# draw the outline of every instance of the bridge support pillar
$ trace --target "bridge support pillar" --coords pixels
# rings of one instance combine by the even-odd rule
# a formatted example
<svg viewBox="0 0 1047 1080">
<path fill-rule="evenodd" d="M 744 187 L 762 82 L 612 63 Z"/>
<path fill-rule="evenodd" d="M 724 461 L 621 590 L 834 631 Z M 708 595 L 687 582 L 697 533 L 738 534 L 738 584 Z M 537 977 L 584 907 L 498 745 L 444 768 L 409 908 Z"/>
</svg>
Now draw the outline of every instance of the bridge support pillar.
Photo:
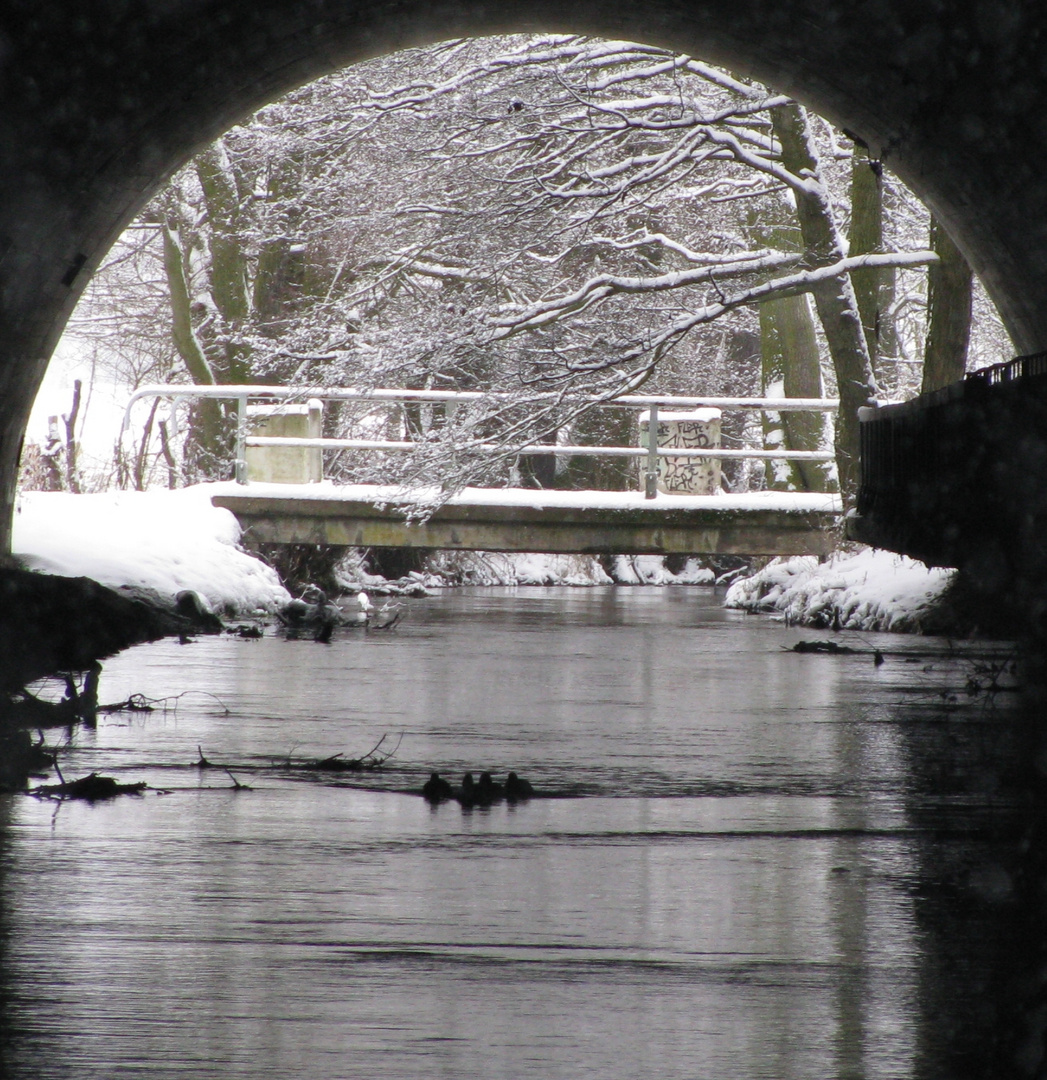
<svg viewBox="0 0 1047 1080">
<path fill-rule="evenodd" d="M 249 446 L 245 453 L 248 480 L 266 483 L 302 484 L 321 482 L 323 478 L 322 450 L 317 447 Z M 319 439 L 322 435 L 323 402 L 313 397 L 307 404 L 256 405 L 247 407 L 247 421 L 250 434 L 267 437 Z"/>
<path fill-rule="evenodd" d="M 659 412 L 653 408 L 650 413 L 642 413 L 639 418 L 641 445 L 651 447 L 650 428 L 654 426 L 656 433 L 656 446 L 660 449 L 715 449 L 720 447 L 721 410 L 717 408 L 704 408 L 685 412 Z M 658 458 L 657 477 L 657 490 L 664 494 L 713 495 L 721 490 L 721 467 L 719 458 L 704 458 L 663 456 Z"/>
</svg>

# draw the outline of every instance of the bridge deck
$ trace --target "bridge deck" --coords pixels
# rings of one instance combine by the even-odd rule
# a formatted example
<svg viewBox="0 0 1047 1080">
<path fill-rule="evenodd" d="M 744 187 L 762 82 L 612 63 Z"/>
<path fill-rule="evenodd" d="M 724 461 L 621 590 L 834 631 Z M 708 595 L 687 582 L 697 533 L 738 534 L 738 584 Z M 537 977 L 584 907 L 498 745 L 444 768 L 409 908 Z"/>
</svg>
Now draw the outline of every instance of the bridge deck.
<svg viewBox="0 0 1047 1080">
<path fill-rule="evenodd" d="M 306 544 L 555 553 L 788 555 L 828 553 L 832 545 L 828 530 L 839 522 L 841 507 L 838 495 L 765 492 L 740 495 L 691 496 L 661 495 L 650 501 L 638 492 L 577 492 L 519 489 L 466 489 L 441 506 L 425 522 L 407 522 L 403 507 L 424 503 L 424 497 L 410 497 L 395 489 L 364 485 L 341 486 L 326 483 L 302 486 L 269 484 L 231 485 L 212 499 L 214 505 L 232 510 L 244 530 L 247 543 Z"/>
</svg>

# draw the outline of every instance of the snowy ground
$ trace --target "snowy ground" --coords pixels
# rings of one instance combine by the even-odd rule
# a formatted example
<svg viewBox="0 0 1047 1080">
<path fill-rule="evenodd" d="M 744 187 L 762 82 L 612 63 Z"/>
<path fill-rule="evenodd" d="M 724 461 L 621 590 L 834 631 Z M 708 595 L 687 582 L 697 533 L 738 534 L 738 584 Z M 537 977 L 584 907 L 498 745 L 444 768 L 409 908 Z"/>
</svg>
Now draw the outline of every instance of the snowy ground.
<svg viewBox="0 0 1047 1080">
<path fill-rule="evenodd" d="M 955 572 L 947 569 L 929 569 L 920 562 L 888 552 L 864 549 L 856 554 L 838 553 L 821 565 L 812 556 L 775 560 L 764 569 L 733 584 L 727 592 L 725 606 L 755 611 L 782 613 L 788 623 L 876 631 L 918 632 L 944 593 Z"/>
<path fill-rule="evenodd" d="M 421 576 L 421 582 L 432 589 L 454 584 L 503 586 L 522 585 L 554 585 L 587 586 L 619 584 L 628 585 L 713 585 L 715 578 L 714 572 L 700 565 L 699 559 L 689 559 L 679 573 L 673 573 L 666 568 L 664 558 L 655 555 L 613 556 L 609 574 L 599 559 L 593 556 L 531 553 L 454 552 L 436 554 L 430 563 L 431 574 Z"/>
<path fill-rule="evenodd" d="M 176 491 L 114 492 L 84 495 L 27 491 L 19 496 L 14 525 L 14 552 L 28 568 L 66 576 L 87 576 L 105 585 L 146 587 L 170 597 L 187 588 L 197 592 L 216 610 L 235 615 L 273 611 L 291 598 L 271 568 L 238 548 L 240 529 L 231 512 L 211 506 L 211 495 L 231 488 L 229 484 L 197 485 Z M 616 582 L 628 584 L 712 584 L 713 574 L 691 559 L 679 574 L 671 574 L 658 556 L 616 556 L 610 577 L 597 559 L 589 556 L 530 554 L 452 553 L 441 568 L 439 556 L 431 574 L 418 576 L 424 585 L 439 588 L 451 582 L 481 585 L 606 585 Z M 385 581 L 359 572 L 352 583 L 370 588 Z"/>
<path fill-rule="evenodd" d="M 238 548 L 240 528 L 231 512 L 211 506 L 212 486 L 200 485 L 175 491 L 119 492 L 79 495 L 45 492 L 26 492 L 19 495 L 14 521 L 13 550 L 28 568 L 65 576 L 86 576 L 113 588 L 126 585 L 149 588 L 172 597 L 185 588 L 198 592 L 217 611 L 235 615 L 273 611 L 291 598 L 271 568 Z"/>
<path fill-rule="evenodd" d="M 739 494 L 689 495 L 659 493 L 652 503 L 641 491 L 583 491 L 513 488 L 466 488 L 448 498 L 436 489 L 419 489 L 411 493 L 395 486 L 343 485 L 325 481 L 306 485 L 276 484 L 253 482 L 246 488 L 233 485 L 215 485 L 215 490 L 223 489 L 253 496 L 315 500 L 359 500 L 395 506 L 430 505 L 437 503 L 536 508 L 591 509 L 669 509 L 678 510 L 715 508 L 726 511 L 762 510 L 803 514 L 817 512 L 841 514 L 841 499 L 837 494 L 766 491 Z"/>
<path fill-rule="evenodd" d="M 176 491 L 114 492 L 88 495 L 30 492 L 20 494 L 14 523 L 14 550 L 30 568 L 67 576 L 85 576 L 114 587 L 129 585 L 154 589 L 169 597 L 186 588 L 200 593 L 215 610 L 233 615 L 273 611 L 290 599 L 273 569 L 238 548 L 239 527 L 231 512 L 211 506 L 211 496 L 231 485 L 197 485 Z M 855 555 L 838 555 L 821 565 L 812 557 L 777 560 L 753 576 L 737 581 L 726 594 L 727 606 L 782 614 L 790 622 L 868 630 L 917 631 L 951 580 L 952 570 L 931 570 L 905 557 L 866 549 Z M 604 585 L 616 582 L 641 585 L 712 584 L 713 574 L 691 559 L 680 574 L 671 574 L 658 556 L 616 556 L 609 577 L 597 559 L 588 556 L 514 555 L 454 553 L 455 565 L 442 575 L 438 558 L 432 576 L 417 575 L 429 586 L 445 584 L 450 580 L 477 585 Z"/>
</svg>

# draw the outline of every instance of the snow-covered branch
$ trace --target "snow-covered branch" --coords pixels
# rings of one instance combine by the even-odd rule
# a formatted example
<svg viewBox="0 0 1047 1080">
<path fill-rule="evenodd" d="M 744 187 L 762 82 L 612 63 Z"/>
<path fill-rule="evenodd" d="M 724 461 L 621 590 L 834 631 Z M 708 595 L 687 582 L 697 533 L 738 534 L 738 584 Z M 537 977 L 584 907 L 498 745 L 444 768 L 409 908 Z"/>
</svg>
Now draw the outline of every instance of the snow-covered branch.
<svg viewBox="0 0 1047 1080">
<path fill-rule="evenodd" d="M 729 278 L 766 272 L 802 262 L 797 253 L 760 252 L 726 257 L 718 264 L 687 271 L 680 271 L 656 277 L 632 278 L 603 275 L 591 279 L 572 293 L 521 308 L 505 306 L 491 322 L 497 329 L 495 339 L 542 326 L 554 320 L 586 309 L 612 296 L 625 293 L 650 293 L 706 284 L 714 285 Z M 828 282 L 859 269 L 883 267 L 911 267 L 936 262 L 938 257 L 933 251 L 925 250 L 915 252 L 871 254 L 845 258 L 829 265 L 784 276 L 754 286 L 701 310 L 718 312 L 715 317 L 741 306 L 813 291 Z M 691 326 L 709 320 L 704 315 Z"/>
</svg>

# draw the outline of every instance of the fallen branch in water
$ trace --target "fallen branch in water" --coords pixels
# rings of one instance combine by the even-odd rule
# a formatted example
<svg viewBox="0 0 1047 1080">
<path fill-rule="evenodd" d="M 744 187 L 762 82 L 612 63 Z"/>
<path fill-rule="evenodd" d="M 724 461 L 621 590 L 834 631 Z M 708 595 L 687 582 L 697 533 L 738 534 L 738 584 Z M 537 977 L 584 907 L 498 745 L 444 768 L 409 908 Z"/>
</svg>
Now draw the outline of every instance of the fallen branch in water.
<svg viewBox="0 0 1047 1080">
<path fill-rule="evenodd" d="M 237 780 L 233 773 L 228 768 L 223 766 L 224 770 L 229 776 L 233 783 L 233 791 L 248 790 L 254 790 L 248 785 L 244 784 Z"/>
<path fill-rule="evenodd" d="M 346 758 L 343 753 L 339 752 L 322 759 L 292 760 L 293 747 L 285 760 L 266 766 L 236 766 L 242 770 L 257 771 L 264 769 L 328 772 L 356 772 L 380 769 L 398 750 L 403 738 L 402 732 L 394 746 L 386 751 L 381 749 L 389 736 L 385 733 L 367 753 L 357 758 Z M 211 761 L 203 753 L 202 746 L 198 745 L 198 759 L 190 765 L 200 770 L 211 769 L 220 769 L 226 772 L 233 781 L 235 790 L 251 790 L 250 786 L 242 783 L 235 778 L 228 765 Z"/>
<path fill-rule="evenodd" d="M 390 601 L 383 605 L 368 624 L 367 629 L 373 631 L 386 631 L 394 629 L 404 617 L 405 609 L 403 604 Z"/>
<path fill-rule="evenodd" d="M 276 767 L 310 771 L 351 772 L 370 771 L 381 768 L 397 751 L 403 739 L 402 732 L 395 745 L 390 750 L 380 751 L 389 734 L 383 735 L 375 745 L 365 754 L 357 758 L 345 758 L 342 751 L 322 759 L 309 759 L 299 762 L 293 762 L 289 756 L 285 763 Z"/>
<path fill-rule="evenodd" d="M 973 661 L 966 683 L 965 690 L 968 696 L 974 696 L 980 693 L 985 693 L 990 696 L 1005 691 L 1016 692 L 1020 690 L 1020 686 L 1016 681 L 1011 683 L 1001 683 L 1001 677 L 1010 676 L 1013 680 L 1017 675 L 1017 657 L 1012 654 L 1004 657 L 998 662 L 987 662 Z"/>
<path fill-rule="evenodd" d="M 165 699 L 149 699 L 137 692 L 124 701 L 98 706 L 97 712 L 108 714 L 118 712 L 152 712 L 155 708 L 154 701 L 157 705 Z"/>
<path fill-rule="evenodd" d="M 168 709 L 168 702 L 177 702 L 185 696 L 192 694 L 203 694 L 213 699 L 223 710 L 225 714 L 229 715 L 230 709 L 217 696 L 209 692 L 200 690 L 187 690 L 175 695 L 171 695 L 159 698 L 148 698 L 144 695 L 139 693 L 133 694 L 123 701 L 98 706 L 96 711 L 103 713 L 130 712 L 151 712 L 159 708 Z"/>
<path fill-rule="evenodd" d="M 0 703 L 0 710 L 8 721 L 19 727 L 47 728 L 72 725 L 79 721 L 93 727 L 97 722 L 97 695 L 101 666 L 96 662 L 83 672 L 82 687 L 77 688 L 76 672 L 65 672 L 60 675 L 65 685 L 65 696 L 58 702 L 43 700 L 23 688 L 11 696 L 9 700 Z"/>
<path fill-rule="evenodd" d="M 853 654 L 858 651 L 848 646 L 843 646 L 831 641 L 825 640 L 821 641 L 800 641 L 789 647 L 783 646 L 783 650 L 799 653 L 821 653 L 837 655 L 842 654 Z"/>
<path fill-rule="evenodd" d="M 38 797 L 66 799 L 81 799 L 92 802 L 106 800 L 122 794 L 140 794 L 149 786 L 144 782 L 121 783 L 112 778 L 94 773 L 76 780 L 52 785 L 39 786 L 28 793 Z"/>
</svg>

